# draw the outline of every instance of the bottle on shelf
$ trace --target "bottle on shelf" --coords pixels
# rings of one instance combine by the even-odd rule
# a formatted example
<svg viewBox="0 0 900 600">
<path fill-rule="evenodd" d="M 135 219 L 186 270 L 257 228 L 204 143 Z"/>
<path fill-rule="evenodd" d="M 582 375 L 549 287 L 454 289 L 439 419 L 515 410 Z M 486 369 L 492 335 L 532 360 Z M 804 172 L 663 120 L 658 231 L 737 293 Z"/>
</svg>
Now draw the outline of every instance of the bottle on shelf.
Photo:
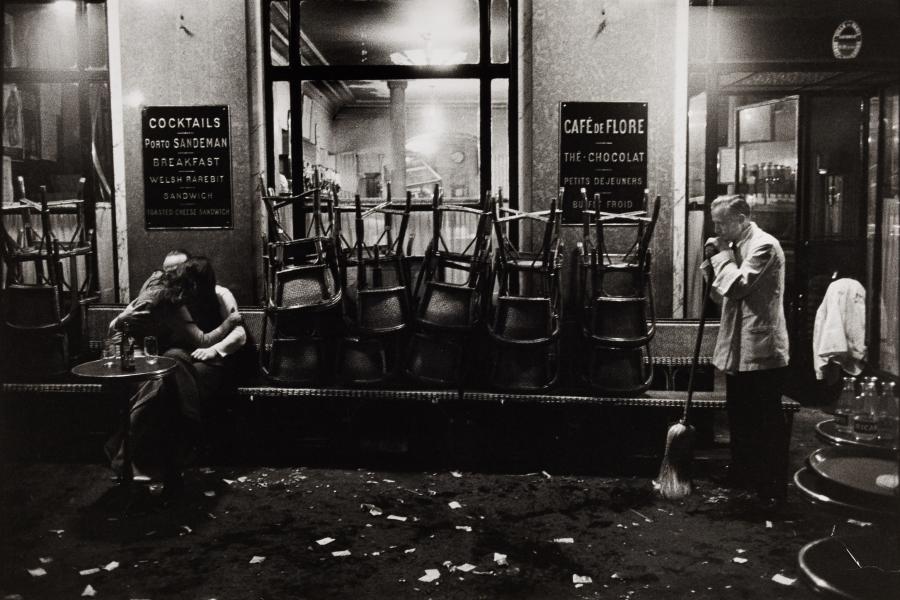
<svg viewBox="0 0 900 600">
<path fill-rule="evenodd" d="M 856 378 L 852 376 L 845 376 L 843 379 L 843 387 L 834 410 L 836 428 L 839 434 L 849 435 L 852 431 L 852 422 L 851 422 L 856 395 Z"/>
<path fill-rule="evenodd" d="M 857 441 L 870 442 L 877 440 L 878 428 L 878 424 L 876 416 L 878 397 L 876 393 L 875 382 L 871 381 L 867 381 L 862 384 L 859 396 L 859 403 L 861 406 L 861 411 L 853 416 L 853 433 L 854 437 Z"/>
<path fill-rule="evenodd" d="M 898 421 L 900 421 L 900 406 L 898 406 L 898 399 L 895 395 L 895 390 L 896 384 L 892 381 L 883 381 L 876 414 L 878 424 L 878 432 L 877 436 L 879 441 L 888 442 L 893 442 L 897 439 L 898 431 Z"/>
<path fill-rule="evenodd" d="M 122 371 L 135 371 L 135 366 L 134 354 L 135 346 L 135 341 L 129 330 L 129 325 L 127 321 L 123 325 L 121 340 L 120 367 Z"/>
</svg>

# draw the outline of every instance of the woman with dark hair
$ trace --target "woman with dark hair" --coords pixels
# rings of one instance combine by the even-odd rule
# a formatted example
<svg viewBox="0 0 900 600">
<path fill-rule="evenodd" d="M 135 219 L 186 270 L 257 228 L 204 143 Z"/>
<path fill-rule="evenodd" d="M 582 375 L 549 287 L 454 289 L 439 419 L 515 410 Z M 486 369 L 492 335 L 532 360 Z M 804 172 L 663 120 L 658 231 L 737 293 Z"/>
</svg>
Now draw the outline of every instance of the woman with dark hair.
<svg viewBox="0 0 900 600">
<path fill-rule="evenodd" d="M 161 466 L 167 491 L 172 492 L 181 488 L 181 470 L 186 456 L 201 437 L 203 419 L 211 412 L 214 397 L 232 383 L 233 357 L 246 343 L 246 335 L 234 296 L 227 288 L 217 285 L 213 268 L 208 258 L 197 256 L 187 260 L 161 279 L 161 284 L 145 290 L 110 324 L 110 329 L 122 329 L 124 323 L 129 323 L 129 333 L 139 338 L 148 335 L 157 335 L 163 355 L 177 360 L 177 366 L 173 374 L 163 380 L 147 381 L 131 399 L 131 435 L 136 475 L 140 476 L 147 467 Z M 105 447 L 115 469 L 122 465 L 121 432 L 112 437 Z"/>
</svg>

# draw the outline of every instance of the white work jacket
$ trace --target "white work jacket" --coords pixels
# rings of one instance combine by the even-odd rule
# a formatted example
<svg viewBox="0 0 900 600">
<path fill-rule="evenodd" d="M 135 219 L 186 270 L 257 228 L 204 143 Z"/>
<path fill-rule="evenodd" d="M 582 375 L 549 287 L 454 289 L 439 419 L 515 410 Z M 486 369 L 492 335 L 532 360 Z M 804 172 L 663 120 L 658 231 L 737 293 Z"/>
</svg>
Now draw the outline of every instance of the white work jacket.
<svg viewBox="0 0 900 600">
<path fill-rule="evenodd" d="M 714 365 L 723 372 L 732 373 L 785 367 L 789 360 L 789 344 L 783 305 L 785 266 L 784 253 L 777 239 L 751 222 L 740 239 L 728 249 L 719 252 L 703 263 L 705 273 L 712 276 L 712 299 L 722 304 L 722 315 L 713 358 Z"/>
</svg>

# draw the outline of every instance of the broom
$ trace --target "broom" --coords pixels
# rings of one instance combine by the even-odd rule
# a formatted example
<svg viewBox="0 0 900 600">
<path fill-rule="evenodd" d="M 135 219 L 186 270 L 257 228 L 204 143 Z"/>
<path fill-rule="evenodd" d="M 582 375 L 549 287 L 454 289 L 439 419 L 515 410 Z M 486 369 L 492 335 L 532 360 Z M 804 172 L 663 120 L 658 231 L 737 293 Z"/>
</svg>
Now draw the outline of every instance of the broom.
<svg viewBox="0 0 900 600">
<path fill-rule="evenodd" d="M 695 375 L 701 346 L 708 300 L 710 289 L 704 281 L 702 307 L 689 376 L 687 398 L 681 419 L 670 427 L 667 432 L 665 452 L 657 479 L 654 484 L 662 497 L 671 500 L 681 499 L 691 494 L 692 490 L 691 469 L 693 457 L 693 444 L 696 430 L 689 422 L 689 413 L 692 402 Z"/>
</svg>

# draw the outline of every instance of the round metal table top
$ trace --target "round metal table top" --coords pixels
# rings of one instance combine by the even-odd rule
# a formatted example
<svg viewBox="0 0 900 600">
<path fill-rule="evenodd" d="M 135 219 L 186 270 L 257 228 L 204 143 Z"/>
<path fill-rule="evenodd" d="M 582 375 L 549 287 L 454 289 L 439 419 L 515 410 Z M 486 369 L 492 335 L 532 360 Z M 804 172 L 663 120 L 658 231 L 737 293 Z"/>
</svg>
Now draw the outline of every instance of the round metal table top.
<svg viewBox="0 0 900 600">
<path fill-rule="evenodd" d="M 878 455 L 883 455 L 887 457 L 895 456 L 898 450 L 896 442 L 872 441 L 860 441 L 838 431 L 836 419 L 828 419 L 818 423 L 815 427 L 815 433 L 822 440 L 834 446 L 851 447 L 869 450 Z"/>
<path fill-rule="evenodd" d="M 800 492 L 811 502 L 827 508 L 844 517 L 850 516 L 866 520 L 892 520 L 896 518 L 897 511 L 891 499 L 879 501 L 866 497 L 862 497 L 830 485 L 828 481 L 820 477 L 810 467 L 803 467 L 796 472 L 793 477 L 794 483 Z"/>
<path fill-rule="evenodd" d="M 823 538 L 809 543 L 800 550 L 798 557 L 798 565 L 803 576 L 816 591 L 832 597 L 853 600 L 896 597 L 896 591 L 900 586 L 900 560 L 895 536 L 877 533 L 864 536 L 847 537 L 839 536 Z"/>
<path fill-rule="evenodd" d="M 143 381 L 164 376 L 176 367 L 176 360 L 168 357 L 158 356 L 156 362 L 151 364 L 146 356 L 135 356 L 135 371 L 122 371 L 118 359 L 114 359 L 112 365 L 107 366 L 108 359 L 99 359 L 77 365 L 71 369 L 73 375 L 81 377 L 104 381 Z"/>
</svg>

